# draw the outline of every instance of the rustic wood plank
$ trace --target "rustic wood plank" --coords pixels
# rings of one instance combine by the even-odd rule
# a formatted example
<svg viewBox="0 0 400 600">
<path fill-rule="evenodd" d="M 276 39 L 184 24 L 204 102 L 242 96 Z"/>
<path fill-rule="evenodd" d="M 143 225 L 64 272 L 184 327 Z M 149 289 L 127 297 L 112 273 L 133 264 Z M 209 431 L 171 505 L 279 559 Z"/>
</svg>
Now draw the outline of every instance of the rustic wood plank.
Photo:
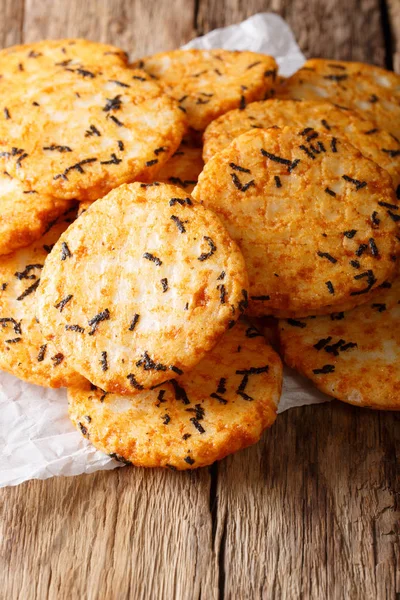
<svg viewBox="0 0 400 600">
<path fill-rule="evenodd" d="M 393 64 L 393 67 L 396 72 L 400 73 L 400 4 L 399 0 L 387 0 L 386 3 L 387 8 L 388 24 L 389 33 L 391 37 L 391 48 Z"/>
<path fill-rule="evenodd" d="M 223 2 L 216 0 L 200 0 L 196 21 L 199 31 L 206 32 L 212 29 L 236 23 L 258 12 L 275 12 L 281 15 L 290 25 L 303 52 L 309 57 L 346 58 L 350 60 L 358 60 L 383 65 L 385 61 L 385 44 L 382 29 L 379 0 L 326 0 L 322 2 L 306 0 L 248 0 L 244 3 L 240 0 L 227 0 Z"/>
<path fill-rule="evenodd" d="M 362 411 L 337 403 L 296 409 L 280 417 L 271 431 L 267 432 L 260 444 L 228 459 L 219 465 L 218 486 L 218 520 L 216 552 L 224 553 L 225 598 L 350 598 L 357 600 L 394 599 L 400 574 L 398 570 L 400 554 L 398 525 L 400 516 L 399 479 L 400 473 L 395 445 L 400 443 L 400 415 Z"/>
<path fill-rule="evenodd" d="M 132 58 L 137 58 L 146 54 L 178 47 L 194 36 L 194 12 L 195 0 L 174 0 L 170 2 L 163 0 L 156 3 L 145 0 L 103 0 L 97 1 L 65 0 L 26 0 L 24 27 L 24 40 L 28 42 L 48 38 L 71 37 L 83 37 L 120 46 L 129 52 Z"/>
<path fill-rule="evenodd" d="M 21 42 L 22 38 L 24 7 L 24 0 L 2 0 L 0 4 L 1 8 L 0 31 L 0 47 L 7 47 Z"/>
<path fill-rule="evenodd" d="M 209 509 L 210 479 L 207 469 L 192 473 L 176 473 L 123 468 L 115 471 L 74 478 L 58 478 L 42 482 L 34 481 L 0 492 L 0 556 L 2 597 L 27 600 L 85 598 L 89 599 L 170 598 L 188 599 L 204 597 L 212 599 L 217 597 L 216 574 L 213 561 L 211 538 L 212 523 Z"/>
</svg>

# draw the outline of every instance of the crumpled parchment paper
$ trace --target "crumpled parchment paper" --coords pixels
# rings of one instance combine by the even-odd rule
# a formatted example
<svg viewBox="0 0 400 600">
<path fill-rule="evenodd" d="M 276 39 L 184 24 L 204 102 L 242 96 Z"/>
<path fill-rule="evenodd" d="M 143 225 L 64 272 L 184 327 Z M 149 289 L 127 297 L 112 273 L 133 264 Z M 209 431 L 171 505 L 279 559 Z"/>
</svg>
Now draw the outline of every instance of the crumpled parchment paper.
<svg viewBox="0 0 400 600">
<path fill-rule="evenodd" d="M 68 418 L 66 391 L 48 389 L 28 384 L 10 375 L 0 372 L 0 487 L 18 484 L 30 479 L 44 479 L 58 475 L 75 475 L 114 468 L 121 465 L 97 450 L 75 430 Z M 213 31 L 188 43 L 185 48 L 220 48 L 241 50 L 245 49 L 273 55 L 277 61 L 282 75 L 290 75 L 302 65 L 305 59 L 300 50 L 288 25 L 276 14 L 263 13 L 254 15 L 242 23 Z M 327 397 L 315 390 L 312 384 L 286 368 L 279 413 L 294 407 L 326 401 Z"/>
</svg>

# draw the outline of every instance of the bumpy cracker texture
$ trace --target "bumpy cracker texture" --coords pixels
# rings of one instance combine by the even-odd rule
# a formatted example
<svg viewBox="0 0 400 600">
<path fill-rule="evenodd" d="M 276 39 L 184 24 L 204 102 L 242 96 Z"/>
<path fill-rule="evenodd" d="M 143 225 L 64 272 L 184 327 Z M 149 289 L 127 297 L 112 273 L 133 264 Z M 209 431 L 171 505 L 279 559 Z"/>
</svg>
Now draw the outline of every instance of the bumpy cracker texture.
<svg viewBox="0 0 400 600">
<path fill-rule="evenodd" d="M 257 331 L 244 322 L 240 322 L 223 336 L 216 347 L 189 373 L 170 383 L 166 383 L 154 390 L 143 391 L 134 396 L 121 396 L 104 393 L 91 387 L 89 383 L 69 390 L 69 414 L 75 425 L 97 448 L 123 461 L 146 467 L 169 467 L 173 469 L 192 469 L 209 464 L 258 441 L 264 429 L 275 421 L 282 383 L 282 366 L 279 357 L 265 342 Z"/>
<path fill-rule="evenodd" d="M 38 317 L 46 337 L 53 340 L 79 372 L 104 390 L 128 394 L 133 393 L 142 387 L 148 388 L 194 367 L 216 343 L 227 327 L 232 326 L 246 306 L 247 277 L 243 257 L 216 215 L 193 202 L 181 188 L 164 184 L 142 184 L 136 183 L 118 188 L 92 206 L 78 218 L 56 245 L 47 260 L 38 292 Z"/>
<path fill-rule="evenodd" d="M 400 202 L 396 199 L 389 175 L 345 141 L 322 133 L 310 140 L 306 129 L 287 128 L 256 129 L 240 136 L 206 164 L 192 195 L 218 214 L 243 251 L 250 279 L 250 296 L 249 315 L 304 316 L 348 309 L 368 300 L 368 293 L 381 283 L 394 275 L 396 253 L 399 247 L 398 228 L 400 217 Z"/>
<path fill-rule="evenodd" d="M 58 197 L 95 200 L 122 183 L 136 180 L 149 181 L 175 151 L 179 145 L 186 127 L 185 117 L 174 101 L 163 94 L 161 89 L 146 73 L 121 67 L 86 64 L 84 68 L 59 66 L 38 75 L 33 83 L 7 96 L 6 112 L 0 116 L 0 154 L 8 172 L 23 181 L 26 187 Z"/>
<path fill-rule="evenodd" d="M 323 392 L 340 400 L 359 406 L 391 410 L 400 410 L 400 280 L 398 279 L 391 285 L 387 283 L 373 300 L 349 312 L 298 321 L 280 321 L 279 327 L 281 348 L 287 364 L 309 378 Z"/>
<path fill-rule="evenodd" d="M 187 115 L 190 126 L 196 130 L 203 130 L 215 118 L 234 108 L 244 108 L 247 103 L 262 99 L 271 93 L 276 81 L 277 65 L 273 58 L 265 55 L 249 52 L 218 50 L 175 50 L 170 52 L 160 53 L 137 62 L 135 66 L 141 68 L 164 84 L 166 92 L 179 101 L 180 107 Z"/>
<path fill-rule="evenodd" d="M 295 99 L 318 100 L 327 100 L 336 104 L 353 109 L 375 122 L 377 126 L 390 132 L 400 139 L 400 79 L 399 75 L 376 66 L 354 62 L 336 61 L 321 59 L 309 59 L 300 70 L 286 80 L 277 91 L 278 97 Z"/>
<path fill-rule="evenodd" d="M 90 41 L 83 39 L 62 39 L 58 40 L 48 40 L 27 44 L 8 47 L 0 51 L 0 88 L 3 92 L 7 87 L 12 88 L 19 84 L 28 84 L 44 71 L 60 66 L 71 67 L 81 67 L 87 63 L 97 63 L 102 66 L 109 65 L 126 66 L 128 58 L 126 53 L 119 48 L 109 45 Z"/>
<path fill-rule="evenodd" d="M 49 223 L 58 217 L 67 209 L 71 202 L 65 200 L 52 198 L 49 195 L 27 190 L 19 180 L 1 172 L 0 174 L 0 255 L 8 254 L 20 248 L 28 246 L 34 241 L 40 238 L 45 231 Z"/>
<path fill-rule="evenodd" d="M 71 369 L 65 357 L 52 343 L 46 341 L 35 319 L 35 296 L 44 263 L 52 246 L 69 224 L 72 213 L 63 217 L 63 221 L 56 224 L 38 241 L 28 247 L 1 258 L 0 263 L 0 368 L 22 379 L 35 384 L 54 388 L 82 383 L 83 378 Z"/>
<path fill-rule="evenodd" d="M 158 181 L 176 185 L 178 185 L 191 194 L 197 182 L 198 177 L 202 170 L 204 165 L 202 157 L 202 148 L 193 147 L 183 143 L 158 173 L 156 177 Z"/>
<path fill-rule="evenodd" d="M 238 110 L 230 111 L 210 124 L 204 134 L 204 145 L 203 154 L 205 163 L 215 154 L 229 145 L 233 139 L 254 128 L 267 128 L 273 126 L 283 127 L 286 125 L 299 127 L 299 131 L 308 128 L 335 136 L 344 137 L 365 156 L 369 158 L 388 171 L 392 178 L 393 183 L 400 197 L 400 142 L 395 139 L 387 132 L 376 127 L 373 122 L 362 118 L 352 110 L 345 110 L 326 102 L 270 99 L 265 101 L 250 104 L 242 111 Z M 311 130 L 308 135 L 315 135 Z"/>
</svg>

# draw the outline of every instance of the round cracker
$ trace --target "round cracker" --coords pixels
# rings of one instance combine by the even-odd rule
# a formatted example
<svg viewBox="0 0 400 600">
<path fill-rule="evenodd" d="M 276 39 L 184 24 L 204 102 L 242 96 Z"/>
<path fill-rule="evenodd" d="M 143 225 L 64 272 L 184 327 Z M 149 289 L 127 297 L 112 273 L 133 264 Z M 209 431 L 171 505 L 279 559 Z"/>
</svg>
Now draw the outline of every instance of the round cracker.
<svg viewBox="0 0 400 600">
<path fill-rule="evenodd" d="M 300 131 L 308 128 L 334 136 L 344 137 L 364 155 L 374 161 L 391 175 L 394 187 L 399 189 L 400 196 L 400 142 L 395 139 L 387 132 L 377 128 L 373 122 L 362 118 L 352 110 L 345 110 L 327 102 L 272 99 L 250 104 L 242 111 L 237 110 L 231 111 L 220 117 L 209 125 L 204 134 L 204 143 L 203 156 L 205 162 L 229 145 L 236 137 L 254 128 L 261 128 L 292 126 L 298 126 Z M 309 136 L 315 135 L 310 131 Z"/>
<path fill-rule="evenodd" d="M 202 157 L 202 148 L 190 146 L 186 144 L 182 144 L 179 148 L 157 174 L 157 181 L 163 182 L 180 186 L 189 193 L 193 191 L 204 165 Z"/>
<path fill-rule="evenodd" d="M 28 382 L 47 387 L 55 388 L 82 383 L 83 378 L 71 369 L 65 356 L 43 337 L 35 317 L 35 296 L 43 266 L 52 246 L 69 225 L 71 214 L 64 216 L 60 222 L 53 224 L 47 233 L 38 241 L 25 248 L 3 257 L 0 262 L 0 368 Z"/>
<path fill-rule="evenodd" d="M 279 326 L 280 343 L 284 359 L 287 364 L 309 378 L 321 391 L 342 401 L 360 406 L 378 409 L 400 410 L 400 335 L 398 326 L 400 319 L 400 280 L 396 279 L 393 284 L 386 283 L 375 297 L 366 304 L 351 311 L 312 319 L 280 321 Z"/>
<path fill-rule="evenodd" d="M 304 316 L 349 309 L 368 300 L 368 293 L 394 274 L 396 254 L 399 248 L 398 223 L 400 216 L 400 202 L 396 199 L 389 175 L 344 140 L 323 133 L 309 141 L 307 129 L 287 127 L 254 130 L 238 137 L 224 150 L 216 155 L 206 164 L 193 193 L 194 197 L 219 215 L 233 238 L 237 241 L 244 255 L 249 274 L 250 286 L 249 315 Z"/>
<path fill-rule="evenodd" d="M 87 63 L 98 63 L 102 65 L 109 65 L 126 66 L 128 59 L 127 54 L 121 49 L 114 46 L 82 39 L 61 39 L 57 40 L 48 40 L 27 44 L 11 46 L 0 51 L 0 88 L 4 89 L 7 85 L 15 87 L 18 83 L 26 83 L 37 74 L 41 74 L 48 69 L 60 66 L 64 66 L 69 68 L 81 66 Z"/>
<path fill-rule="evenodd" d="M 232 326 L 246 306 L 248 280 L 242 255 L 216 215 L 193 202 L 180 188 L 159 183 L 149 184 L 136 183 L 119 187 L 84 212 L 60 239 L 47 259 L 38 293 L 38 316 L 46 338 L 53 340 L 78 372 L 106 391 L 129 394 L 143 387 L 148 388 L 194 367 L 215 344 L 226 328 Z M 65 306 L 61 312 L 59 306 L 66 298 Z"/>
<path fill-rule="evenodd" d="M 326 100 L 345 107 L 351 108 L 370 119 L 379 127 L 400 138 L 400 79 L 399 75 L 376 66 L 355 62 L 338 61 L 322 59 L 311 59 L 306 61 L 303 67 L 286 80 L 277 90 L 277 96 L 283 98 L 314 100 Z"/>
<path fill-rule="evenodd" d="M 142 69 L 164 84 L 166 92 L 179 101 L 180 107 L 188 117 L 189 125 L 196 130 L 203 130 L 214 119 L 224 113 L 235 108 L 243 108 L 250 102 L 262 99 L 272 92 L 276 79 L 277 67 L 275 60 L 270 56 L 246 51 L 208 50 L 191 49 L 189 50 L 176 50 L 157 54 L 139 61 L 134 66 Z"/>
<path fill-rule="evenodd" d="M 167 382 L 153 390 L 143 391 L 133 396 L 119 396 L 115 394 L 105 394 L 88 384 L 68 390 L 70 417 L 77 428 L 98 448 L 123 462 L 146 467 L 168 467 L 172 469 L 191 469 L 208 465 L 258 441 L 264 429 L 272 425 L 275 420 L 282 384 L 282 364 L 278 356 L 255 329 L 244 322 L 240 322 L 223 336 L 215 348 L 189 373 L 175 380 Z"/>
<path fill-rule="evenodd" d="M 59 66 L 37 75 L 34 82 L 15 91 L 7 97 L 7 106 L 0 122 L 0 154 L 8 172 L 23 181 L 30 188 L 56 197 L 95 200 L 122 183 L 136 180 L 151 181 L 158 170 L 176 150 L 179 145 L 186 127 L 184 114 L 179 110 L 176 102 L 166 96 L 145 72 L 114 66 L 88 65 L 83 68 Z"/>
<path fill-rule="evenodd" d="M 61 199 L 56 199 L 48 195 L 40 193 L 34 190 L 27 190 L 19 180 L 10 176 L 5 172 L 0 172 L 0 255 L 8 254 L 20 248 L 28 246 L 43 235 L 49 223 L 60 216 L 72 202 Z"/>
</svg>

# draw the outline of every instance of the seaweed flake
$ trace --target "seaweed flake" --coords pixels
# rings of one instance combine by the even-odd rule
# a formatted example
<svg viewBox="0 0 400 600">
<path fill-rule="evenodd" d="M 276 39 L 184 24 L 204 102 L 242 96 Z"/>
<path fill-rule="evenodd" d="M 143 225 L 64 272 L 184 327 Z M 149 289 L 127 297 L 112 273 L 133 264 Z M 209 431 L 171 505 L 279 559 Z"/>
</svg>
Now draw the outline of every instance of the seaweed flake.
<svg viewBox="0 0 400 600">
<path fill-rule="evenodd" d="M 169 424 L 170 420 L 171 422 L 171 417 L 167 414 L 166 414 L 161 417 L 163 420 L 163 424 L 165 425 Z"/>
<path fill-rule="evenodd" d="M 178 382 L 174 379 L 170 380 L 169 381 L 169 382 L 172 386 L 174 390 L 175 398 L 177 401 L 181 401 L 186 405 L 190 404 L 190 401 L 184 388 L 178 384 Z"/>
<path fill-rule="evenodd" d="M 324 283 L 327 287 L 330 294 L 335 294 L 334 286 L 333 285 L 331 281 L 328 281 Z"/>
<path fill-rule="evenodd" d="M 372 306 L 372 308 L 376 308 L 379 313 L 380 313 L 384 312 L 387 308 L 385 303 L 373 303 Z"/>
<path fill-rule="evenodd" d="M 309 148 L 308 148 L 303 144 L 298 147 L 305 152 L 307 156 L 313 160 L 315 160 L 315 155 L 311 152 Z"/>
<path fill-rule="evenodd" d="M 27 279 L 36 279 L 36 276 L 32 274 L 33 275 L 29 275 L 30 271 L 37 269 L 42 269 L 44 265 L 40 264 L 31 264 L 26 266 L 24 270 L 21 272 L 15 272 L 14 275 L 18 280 Z"/>
<path fill-rule="evenodd" d="M 152 359 L 150 357 L 147 351 L 145 351 L 142 356 L 142 358 L 137 361 L 136 364 L 137 367 L 141 366 L 145 370 L 166 371 L 167 367 L 161 363 L 157 363 Z"/>
<path fill-rule="evenodd" d="M 116 154 L 115 153 L 111 153 L 111 159 L 107 161 L 101 161 L 100 164 L 106 165 L 113 164 L 117 164 L 117 165 L 122 162 L 122 159 L 117 158 Z"/>
<path fill-rule="evenodd" d="M 332 137 L 330 144 L 332 152 L 335 153 L 337 153 L 337 141 L 338 141 L 336 137 Z"/>
<path fill-rule="evenodd" d="M 105 309 L 105 310 L 99 313 L 94 317 L 88 321 L 88 325 L 92 327 L 92 328 L 88 333 L 88 335 L 94 335 L 94 334 L 97 330 L 99 323 L 103 321 L 111 319 L 110 318 L 110 314 L 108 309 Z"/>
<path fill-rule="evenodd" d="M 365 181 L 361 181 L 357 179 L 351 177 L 347 175 L 343 175 L 342 178 L 343 179 L 346 181 L 355 185 L 356 190 L 357 192 L 360 188 L 361 189 L 367 185 L 367 182 Z"/>
<path fill-rule="evenodd" d="M 327 260 L 333 264 L 337 263 L 337 259 L 335 258 L 327 252 L 323 252 L 319 251 L 318 250 L 317 255 L 322 258 L 326 258 Z"/>
<path fill-rule="evenodd" d="M 185 204 L 190 206 L 193 205 L 193 204 L 190 198 L 186 197 L 188 198 L 183 199 L 179 198 L 172 198 L 169 200 L 169 204 L 170 206 L 174 206 L 177 203 L 182 206 L 186 205 Z"/>
<path fill-rule="evenodd" d="M 281 180 L 279 176 L 277 175 L 275 175 L 274 178 L 275 184 L 277 188 L 281 188 L 282 186 Z"/>
<path fill-rule="evenodd" d="M 67 244 L 64 242 L 62 242 L 61 247 L 61 260 L 65 262 L 66 258 L 70 258 L 72 255 Z"/>
<path fill-rule="evenodd" d="M 322 118 L 321 123 L 326 130 L 330 131 L 331 129 L 330 125 L 329 125 L 325 119 L 323 119 Z"/>
<path fill-rule="evenodd" d="M 119 127 L 120 127 L 124 126 L 124 122 L 123 124 L 115 115 L 107 115 L 110 119 L 111 120 Z"/>
<path fill-rule="evenodd" d="M 62 353 L 58 353 L 52 357 L 51 358 L 52 362 L 53 360 L 53 367 L 60 365 L 64 358 L 64 356 Z"/>
<path fill-rule="evenodd" d="M 25 291 L 15 300 L 20 301 L 22 300 L 32 293 L 35 292 L 40 282 L 40 279 L 38 279 L 31 285 L 27 288 L 26 287 Z"/>
<path fill-rule="evenodd" d="M 326 187 L 324 191 L 328 194 L 333 197 L 336 197 L 336 193 L 328 187 Z"/>
<path fill-rule="evenodd" d="M 359 274 L 355 276 L 354 277 L 355 280 L 359 280 L 365 278 L 367 279 L 367 287 L 361 290 L 352 292 L 351 293 L 350 295 L 353 296 L 364 294 L 369 292 L 373 286 L 377 281 L 377 280 L 374 275 L 372 270 L 367 270 L 367 271 Z"/>
<path fill-rule="evenodd" d="M 104 351 L 101 354 L 100 364 L 101 364 L 102 371 L 104 372 L 108 370 L 108 366 L 107 353 L 108 352 Z"/>
<path fill-rule="evenodd" d="M 166 278 L 162 278 L 161 280 L 161 284 L 163 289 L 163 293 L 167 292 L 168 288 L 168 279 Z"/>
<path fill-rule="evenodd" d="M 225 271 L 222 271 L 220 275 L 217 278 L 217 282 L 218 280 L 222 280 L 224 279 L 226 274 Z"/>
<path fill-rule="evenodd" d="M 242 292 L 242 296 L 243 296 L 242 300 L 239 301 L 238 306 L 240 312 L 243 313 L 248 307 L 248 295 L 247 291 L 243 289 Z M 232 327 L 234 325 L 234 321 L 233 323 Z"/>
<path fill-rule="evenodd" d="M 71 295 L 68 295 L 63 299 L 56 304 L 55 303 L 54 308 L 59 309 L 60 313 L 62 312 L 65 306 L 73 297 L 73 295 L 69 294 Z"/>
<path fill-rule="evenodd" d="M 330 364 L 326 364 L 321 368 L 314 369 L 313 372 L 315 374 L 327 374 L 331 373 L 335 371 L 335 366 Z"/>
<path fill-rule="evenodd" d="M 187 464 L 192 465 L 195 463 L 195 460 L 190 457 L 191 456 L 186 456 L 184 459 L 184 460 Z"/>
<path fill-rule="evenodd" d="M 344 312 L 339 312 L 335 313 L 331 313 L 330 317 L 332 321 L 339 320 L 345 319 L 344 318 Z"/>
<path fill-rule="evenodd" d="M 177 216 L 173 215 L 171 215 L 170 219 L 175 223 L 180 233 L 185 233 L 186 231 L 184 224 Z"/>
<path fill-rule="evenodd" d="M 351 259 L 350 264 L 353 268 L 355 268 L 359 269 L 360 267 L 361 266 L 359 261 L 357 260 L 352 260 Z"/>
<path fill-rule="evenodd" d="M 89 137 L 94 135 L 97 136 L 101 136 L 101 134 L 99 130 L 93 125 L 90 125 L 89 129 L 85 131 L 85 137 Z"/>
<path fill-rule="evenodd" d="M 240 166 L 234 163 L 235 162 L 230 162 L 229 165 L 231 168 L 237 171 L 245 173 L 251 173 L 251 170 Z"/>
<path fill-rule="evenodd" d="M 288 318 L 287 321 L 288 324 L 292 326 L 300 328 L 304 328 L 306 327 L 306 323 L 292 318 Z"/>
<path fill-rule="evenodd" d="M 137 382 L 135 375 L 131 373 L 127 377 L 132 387 L 137 390 L 143 390 L 143 386 Z"/>
<path fill-rule="evenodd" d="M 16 338 L 5 340 L 5 343 L 11 344 L 18 343 L 23 339 L 20 337 L 16 337 Z"/>
<path fill-rule="evenodd" d="M 371 216 L 371 220 L 373 224 L 373 225 L 378 226 L 380 223 L 380 218 L 379 220 L 377 211 L 373 211 L 373 212 Z"/>
<path fill-rule="evenodd" d="M 69 180 L 67 176 L 70 171 L 75 170 L 79 172 L 80 174 L 84 174 L 85 172 L 83 168 L 82 168 L 84 165 L 92 163 L 97 161 L 97 158 L 89 158 L 81 161 L 65 169 L 63 173 L 54 176 L 53 179 L 56 180 L 61 178 L 65 180 Z"/>
<path fill-rule="evenodd" d="M 61 153 L 70 152 L 72 152 L 72 149 L 68 146 L 54 145 L 43 147 L 43 150 L 52 151 L 57 151 Z"/>
<path fill-rule="evenodd" d="M 375 241 L 373 238 L 370 238 L 369 240 L 369 244 L 372 256 L 377 257 L 379 256 L 379 251 Z"/>
<path fill-rule="evenodd" d="M 212 393 L 211 392 L 210 397 L 215 399 L 222 404 L 226 405 L 228 401 L 221 396 L 217 393 Z"/>
<path fill-rule="evenodd" d="M 21 321 L 17 322 L 14 318 L 8 317 L 2 317 L 4 318 L 0 318 L 0 323 L 3 327 L 7 327 L 7 324 L 10 323 L 14 326 L 13 327 L 15 334 L 20 335 L 22 334 L 21 325 Z"/>
<path fill-rule="evenodd" d="M 125 88 L 129 88 L 130 86 L 129 84 L 116 80 L 109 80 L 110 83 L 113 83 L 121 87 Z"/>
<path fill-rule="evenodd" d="M 219 290 L 220 294 L 220 302 L 221 304 L 225 304 L 226 300 L 226 289 L 224 284 L 220 284 L 217 286 L 217 290 Z"/>
<path fill-rule="evenodd" d="M 343 232 L 343 234 L 346 238 L 351 239 L 356 235 L 357 231 L 358 230 L 353 229 L 352 230 L 348 230 Z"/>
<path fill-rule="evenodd" d="M 169 365 L 169 370 L 170 370 L 178 374 L 179 375 L 183 375 L 183 371 L 179 368 L 173 365 L 171 365 L 170 367 Z"/>
<path fill-rule="evenodd" d="M 361 243 L 359 247 L 356 251 L 355 254 L 359 257 L 361 257 L 365 251 L 366 249 L 367 251 L 368 245 L 364 243 L 362 245 Z"/>
<path fill-rule="evenodd" d="M 203 236 L 203 239 L 208 243 L 210 250 L 206 253 L 202 253 L 198 258 L 199 261 L 203 261 L 208 259 L 209 258 L 216 252 L 217 248 L 213 241 L 210 237 L 206 236 Z"/>
<path fill-rule="evenodd" d="M 44 360 L 47 348 L 47 344 L 43 344 L 45 345 L 40 346 L 39 351 L 37 357 L 37 362 L 41 362 Z"/>
<path fill-rule="evenodd" d="M 198 420 L 194 417 L 193 416 L 190 420 L 198 431 L 201 434 L 205 433 L 205 429 L 204 428 Z"/>
<path fill-rule="evenodd" d="M 312 346 L 318 351 L 322 349 L 328 344 L 329 344 L 332 339 L 331 335 L 326 338 L 322 338 L 315 344 Z"/>
<path fill-rule="evenodd" d="M 146 252 L 143 254 L 143 258 L 155 263 L 157 266 L 161 266 L 162 265 L 162 261 L 157 257 L 150 253 Z"/>
<path fill-rule="evenodd" d="M 65 330 L 70 331 L 78 332 L 80 333 L 84 333 L 85 329 L 82 327 L 76 324 L 72 325 L 65 325 Z"/>
</svg>

